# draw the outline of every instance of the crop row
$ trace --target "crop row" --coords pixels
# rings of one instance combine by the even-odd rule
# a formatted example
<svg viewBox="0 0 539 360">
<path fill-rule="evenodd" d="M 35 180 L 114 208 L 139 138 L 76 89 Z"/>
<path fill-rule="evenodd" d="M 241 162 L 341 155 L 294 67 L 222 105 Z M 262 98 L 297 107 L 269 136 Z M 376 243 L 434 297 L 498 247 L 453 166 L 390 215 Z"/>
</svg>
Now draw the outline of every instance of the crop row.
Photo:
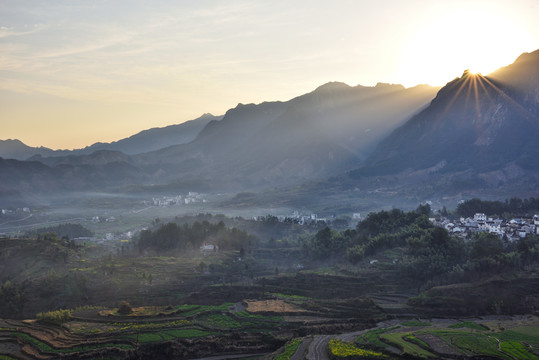
<svg viewBox="0 0 539 360">
<path fill-rule="evenodd" d="M 332 358 L 340 359 L 344 358 L 351 359 L 380 359 L 389 358 L 385 354 L 367 349 L 361 348 L 352 343 L 342 341 L 337 339 L 333 339 L 329 341 L 328 351 Z"/>
<path fill-rule="evenodd" d="M 48 344 L 36 338 L 25 333 L 14 331 L 8 333 L 10 336 L 18 338 L 30 343 L 36 347 L 42 352 L 53 353 L 70 353 L 87 351 L 96 349 L 109 348 L 118 348 L 126 350 L 134 349 L 134 346 L 128 344 L 108 343 L 94 344 L 90 345 L 78 346 L 67 348 L 55 348 Z"/>
<path fill-rule="evenodd" d="M 438 356 L 426 341 L 422 340 L 418 335 L 426 335 L 435 336 L 457 351 L 468 356 L 475 356 L 480 355 L 510 360 L 512 359 L 539 360 L 539 356 L 535 352 L 539 344 L 539 328 L 535 326 L 522 326 L 509 330 L 498 332 L 488 332 L 486 327 L 480 324 L 472 322 L 462 322 L 443 328 L 429 328 L 411 332 L 389 332 L 399 327 L 385 328 L 372 330 L 358 337 L 357 342 L 383 350 L 389 344 L 398 348 L 406 355 L 421 358 L 437 358 Z"/>
<path fill-rule="evenodd" d="M 174 329 L 170 330 L 166 330 L 157 332 L 148 332 L 144 333 L 127 335 L 122 338 L 127 339 L 138 341 L 140 343 L 146 343 L 166 341 L 174 340 L 178 338 L 183 338 L 185 339 L 201 337 L 212 335 L 215 333 L 207 331 L 196 329 Z"/>
</svg>

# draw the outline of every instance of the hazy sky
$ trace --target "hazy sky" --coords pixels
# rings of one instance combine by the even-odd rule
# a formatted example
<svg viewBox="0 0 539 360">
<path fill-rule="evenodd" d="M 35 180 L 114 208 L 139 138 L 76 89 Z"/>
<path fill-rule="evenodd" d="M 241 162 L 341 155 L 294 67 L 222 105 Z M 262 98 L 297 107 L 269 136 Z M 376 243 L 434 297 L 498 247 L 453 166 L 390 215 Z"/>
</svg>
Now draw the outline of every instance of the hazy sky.
<svg viewBox="0 0 539 360">
<path fill-rule="evenodd" d="M 195 118 L 206 112 L 221 114 L 238 103 L 286 100 L 310 91 L 329 81 L 341 81 L 351 85 L 374 85 L 378 82 L 400 83 L 410 87 L 422 83 L 442 85 L 460 75 L 466 67 L 486 74 L 499 67 L 510 64 L 519 54 L 539 49 L 539 0 L 335 0 L 329 1 L 311 0 L 261 1 L 159 0 L 68 0 L 0 0 L 0 139 L 17 138 L 30 145 L 57 148 L 78 148 L 100 141 L 117 140 L 147 128 L 178 123 Z"/>
</svg>

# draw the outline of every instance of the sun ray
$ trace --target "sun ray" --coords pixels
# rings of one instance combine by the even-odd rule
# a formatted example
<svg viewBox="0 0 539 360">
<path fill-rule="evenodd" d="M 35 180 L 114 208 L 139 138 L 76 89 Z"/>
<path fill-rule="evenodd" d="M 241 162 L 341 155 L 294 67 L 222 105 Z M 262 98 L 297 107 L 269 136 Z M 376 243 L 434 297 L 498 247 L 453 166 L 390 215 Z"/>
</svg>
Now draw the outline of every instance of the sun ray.
<svg viewBox="0 0 539 360">
<path fill-rule="evenodd" d="M 484 81 L 484 77 L 482 76 L 477 76 L 478 82 L 482 88 L 484 92 L 487 96 L 490 102 L 492 103 L 494 101 L 491 96 L 490 93 L 486 87 L 485 88 Z"/>
<path fill-rule="evenodd" d="M 476 113 L 478 117 L 479 120 L 482 120 L 482 116 L 479 104 L 479 96 L 477 83 L 478 81 L 478 75 L 472 75 L 473 79 L 473 88 L 475 97 L 475 101 Z"/>
<path fill-rule="evenodd" d="M 506 94 L 506 92 L 501 89 L 493 83 L 487 78 L 483 77 L 487 84 L 489 85 L 499 94 L 506 100 L 508 101 L 524 114 L 526 119 L 532 119 L 537 120 L 537 118 L 520 104 L 521 103 L 516 102 L 513 98 Z"/>
<path fill-rule="evenodd" d="M 469 77 L 465 77 L 463 82 L 462 80 L 459 87 L 447 105 L 442 113 L 438 118 L 438 122 L 440 122 L 446 115 L 453 105 L 455 101 L 461 92 L 468 82 L 469 81 Z"/>
<path fill-rule="evenodd" d="M 468 83 L 469 83 L 466 88 L 467 92 L 466 91 L 465 104 L 465 108 L 467 108 L 469 103 L 469 101 L 472 91 L 473 75 L 469 72 L 468 71 L 467 77 Z"/>
</svg>

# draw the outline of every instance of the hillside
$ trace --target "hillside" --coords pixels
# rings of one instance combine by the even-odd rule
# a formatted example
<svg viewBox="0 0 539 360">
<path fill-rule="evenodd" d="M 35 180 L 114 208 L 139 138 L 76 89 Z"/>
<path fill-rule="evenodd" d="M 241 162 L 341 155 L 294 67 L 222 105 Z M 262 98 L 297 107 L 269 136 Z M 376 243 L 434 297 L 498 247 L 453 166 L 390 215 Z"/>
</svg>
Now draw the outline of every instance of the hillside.
<svg viewBox="0 0 539 360">
<path fill-rule="evenodd" d="M 501 170 L 509 166 L 524 170 L 539 170 L 536 159 L 539 154 L 536 137 L 539 132 L 539 50 L 531 54 L 522 55 L 511 65 L 489 76 L 464 72 L 462 76 L 448 83 L 437 95 L 428 108 L 412 118 L 378 145 L 377 149 L 367 161 L 365 169 L 374 174 L 385 174 L 396 173 L 408 169 L 417 170 L 438 166 L 441 171 L 460 171 L 473 168 L 478 173 Z"/>
<path fill-rule="evenodd" d="M 193 142 L 134 157 L 135 164 L 152 168 L 152 173 L 159 174 L 161 181 L 175 181 L 188 177 L 194 179 L 219 179 L 212 186 L 228 189 L 258 188 L 270 185 L 274 186 L 301 182 L 324 177 L 330 174 L 348 169 L 360 163 L 382 137 L 412 114 L 420 110 L 433 96 L 437 89 L 426 86 L 419 86 L 407 89 L 399 85 L 379 84 L 375 87 L 351 86 L 341 83 L 328 83 L 311 92 L 286 102 L 267 102 L 259 104 L 239 105 L 226 113 L 222 121 L 210 123 Z"/>
<path fill-rule="evenodd" d="M 415 178 L 415 185 L 427 182 L 444 192 L 479 191 L 503 188 L 536 193 L 539 171 L 537 137 L 539 128 L 539 51 L 521 56 L 512 64 L 487 76 L 466 72 L 442 88 L 428 108 L 413 117 L 380 143 L 364 165 L 350 173 L 350 178 L 357 180 L 377 176 L 398 176 L 402 179 Z"/>
<path fill-rule="evenodd" d="M 539 156 L 537 138 L 539 131 L 539 50 L 521 55 L 514 63 L 485 76 L 466 71 L 459 77 L 446 84 L 427 107 L 396 128 L 386 137 L 380 141 L 367 159 L 353 170 L 329 177 L 322 181 L 307 183 L 299 187 L 289 187 L 252 195 L 248 204 L 233 199 L 228 205 L 259 206 L 266 204 L 273 206 L 305 206 L 323 211 L 363 211 L 390 205 L 406 207 L 412 206 L 420 201 L 435 200 L 456 205 L 457 201 L 464 198 L 483 197 L 494 199 L 502 199 L 514 196 L 538 196 L 539 164 L 536 160 Z"/>
</svg>

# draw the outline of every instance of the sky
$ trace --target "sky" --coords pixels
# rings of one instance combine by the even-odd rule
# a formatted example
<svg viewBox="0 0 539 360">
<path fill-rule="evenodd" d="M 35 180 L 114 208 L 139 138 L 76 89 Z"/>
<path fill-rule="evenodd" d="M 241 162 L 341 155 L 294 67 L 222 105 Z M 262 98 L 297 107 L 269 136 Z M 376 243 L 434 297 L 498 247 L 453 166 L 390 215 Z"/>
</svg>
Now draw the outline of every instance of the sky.
<svg viewBox="0 0 539 360">
<path fill-rule="evenodd" d="M 0 139 L 18 139 L 31 146 L 44 146 L 55 149 L 81 148 L 96 142 L 115 141 L 149 128 L 176 124 L 196 118 L 205 113 L 222 114 L 239 103 L 259 103 L 265 101 L 285 101 L 308 92 L 329 81 L 340 81 L 352 85 L 374 86 L 378 82 L 401 84 L 407 87 L 423 84 L 442 86 L 468 69 L 485 74 L 513 62 L 519 55 L 539 49 L 539 0 L 275 0 L 271 1 L 155 0 L 0 0 Z"/>
</svg>

